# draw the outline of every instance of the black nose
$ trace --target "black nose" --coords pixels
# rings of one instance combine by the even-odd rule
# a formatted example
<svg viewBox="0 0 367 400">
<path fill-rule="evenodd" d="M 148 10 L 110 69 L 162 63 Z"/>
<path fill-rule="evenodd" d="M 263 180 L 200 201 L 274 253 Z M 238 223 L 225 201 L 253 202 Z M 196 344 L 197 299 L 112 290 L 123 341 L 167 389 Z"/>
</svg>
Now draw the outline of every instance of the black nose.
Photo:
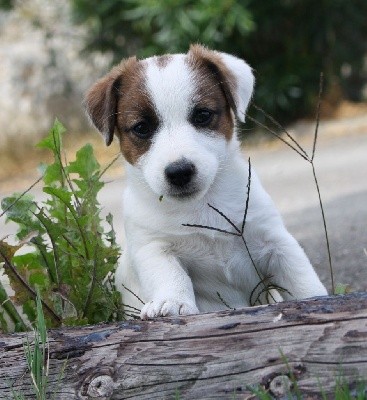
<svg viewBox="0 0 367 400">
<path fill-rule="evenodd" d="M 178 187 L 182 187 L 189 183 L 194 175 L 196 171 L 195 165 L 192 163 L 184 159 L 177 161 L 170 164 L 165 168 L 165 172 L 166 178 L 170 184 Z"/>
</svg>

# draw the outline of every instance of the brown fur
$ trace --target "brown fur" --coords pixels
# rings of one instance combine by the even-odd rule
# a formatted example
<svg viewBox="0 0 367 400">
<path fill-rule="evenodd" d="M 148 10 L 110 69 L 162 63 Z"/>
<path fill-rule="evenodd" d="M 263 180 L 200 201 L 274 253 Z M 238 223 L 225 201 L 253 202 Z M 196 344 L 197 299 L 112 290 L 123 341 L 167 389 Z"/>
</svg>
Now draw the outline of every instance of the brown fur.
<svg viewBox="0 0 367 400">
<path fill-rule="evenodd" d="M 118 96 L 118 92 L 120 85 L 120 79 L 123 73 L 125 63 L 131 63 L 136 59 L 130 59 L 115 67 L 105 76 L 96 82 L 88 92 L 87 92 L 84 103 L 88 114 L 96 128 L 103 134 L 107 145 L 110 145 L 112 141 L 116 123 L 116 117 Z"/>
<path fill-rule="evenodd" d="M 144 70 L 144 65 L 133 57 L 123 61 L 95 84 L 87 94 L 85 104 L 92 121 L 99 131 L 105 136 L 106 144 L 109 145 L 112 141 L 114 134 L 119 137 L 121 151 L 127 161 L 132 164 L 135 164 L 141 156 L 149 149 L 151 142 L 148 140 L 138 138 L 131 132 L 131 128 L 143 118 L 148 116 L 153 123 L 157 124 L 157 118 L 145 87 Z"/>
<path fill-rule="evenodd" d="M 192 45 L 188 54 L 188 65 L 195 71 L 197 84 L 197 92 L 194 100 L 202 107 L 206 107 L 210 109 L 218 110 L 219 114 L 214 118 L 209 128 L 223 134 L 227 140 L 230 140 L 233 134 L 234 120 L 231 110 L 236 111 L 236 106 L 232 94 L 236 84 L 235 78 L 230 72 L 222 61 L 219 54 L 213 51 L 208 50 L 204 47 L 199 45 Z"/>
<path fill-rule="evenodd" d="M 119 137 L 121 151 L 127 161 L 132 164 L 136 164 L 140 157 L 149 150 L 151 143 L 150 139 L 141 139 L 134 134 L 131 129 L 134 125 L 148 118 L 153 128 L 157 128 L 159 123 L 155 110 L 145 85 L 144 66 L 144 61 L 138 62 L 135 56 L 123 61 L 95 84 L 86 95 L 85 103 L 89 116 L 96 127 L 104 135 L 107 146 L 111 143 L 114 135 Z M 197 91 L 193 99 L 198 107 L 211 109 L 216 111 L 215 115 L 208 128 L 223 135 L 229 141 L 233 135 L 234 119 L 231 110 L 236 111 L 236 106 L 232 94 L 236 84 L 235 78 L 226 67 L 222 61 L 219 53 L 211 51 L 200 45 L 192 45 L 186 59 L 189 66 L 194 72 L 194 76 L 196 81 Z M 171 54 L 154 58 L 159 68 L 165 68 L 172 58 Z"/>
<path fill-rule="evenodd" d="M 172 59 L 172 55 L 168 54 L 166 55 L 164 55 L 155 57 L 155 61 L 159 68 L 165 68 Z"/>
<path fill-rule="evenodd" d="M 119 138 L 121 151 L 127 161 L 131 164 L 135 164 L 143 154 L 149 150 L 151 143 L 150 139 L 140 139 L 131 132 L 131 128 L 136 124 L 142 121 L 143 119 L 148 118 L 152 125 L 156 127 L 159 123 L 151 100 L 145 85 L 144 68 L 144 62 L 139 62 L 125 70 L 123 82 L 120 91 L 120 97 L 118 105 L 117 129 L 116 134 Z"/>
</svg>

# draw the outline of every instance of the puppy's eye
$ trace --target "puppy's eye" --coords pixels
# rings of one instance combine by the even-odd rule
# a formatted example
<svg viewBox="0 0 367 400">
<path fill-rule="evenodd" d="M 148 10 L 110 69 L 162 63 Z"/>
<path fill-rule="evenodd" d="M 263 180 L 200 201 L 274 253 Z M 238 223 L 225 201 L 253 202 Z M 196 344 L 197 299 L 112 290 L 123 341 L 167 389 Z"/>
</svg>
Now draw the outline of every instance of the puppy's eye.
<svg viewBox="0 0 367 400">
<path fill-rule="evenodd" d="M 197 126 L 204 127 L 208 126 L 212 120 L 214 116 L 214 112 L 211 110 L 203 108 L 204 109 L 195 109 L 192 115 L 191 119 L 193 124 Z"/>
<path fill-rule="evenodd" d="M 136 136 L 142 139 L 148 139 L 152 136 L 154 131 L 149 123 L 145 121 L 141 121 L 132 127 L 131 130 Z"/>
</svg>

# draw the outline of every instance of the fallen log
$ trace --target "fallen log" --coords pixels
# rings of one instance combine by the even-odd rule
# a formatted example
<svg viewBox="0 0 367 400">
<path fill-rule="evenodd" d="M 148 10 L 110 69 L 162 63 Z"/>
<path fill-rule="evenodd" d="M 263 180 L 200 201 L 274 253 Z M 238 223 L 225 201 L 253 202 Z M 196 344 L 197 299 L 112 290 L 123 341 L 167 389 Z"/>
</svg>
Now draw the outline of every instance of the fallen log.
<svg viewBox="0 0 367 400">
<path fill-rule="evenodd" d="M 58 399 L 64 400 L 79 399 L 210 399 L 251 399 L 250 385 L 261 386 L 276 398 L 286 395 L 297 386 L 301 393 L 312 399 L 321 398 L 321 387 L 325 394 L 332 394 L 339 376 L 353 389 L 359 379 L 367 377 L 367 293 L 356 293 L 343 296 L 332 296 L 299 301 L 198 315 L 156 319 L 149 321 L 126 321 L 115 324 L 65 328 L 49 331 L 50 353 L 50 368 L 48 390 Z M 34 398 L 23 349 L 26 334 L 0 335 L 0 398 L 11 398 L 11 389 L 23 392 L 25 398 Z M 58 381 L 66 359 L 66 366 L 59 385 Z"/>
</svg>

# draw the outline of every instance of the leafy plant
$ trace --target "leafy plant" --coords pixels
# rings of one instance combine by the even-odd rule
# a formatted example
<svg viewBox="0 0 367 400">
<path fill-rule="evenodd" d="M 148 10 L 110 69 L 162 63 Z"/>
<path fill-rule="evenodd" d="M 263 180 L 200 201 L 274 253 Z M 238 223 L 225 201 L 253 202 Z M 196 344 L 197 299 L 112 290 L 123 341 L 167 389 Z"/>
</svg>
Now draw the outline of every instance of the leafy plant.
<svg viewBox="0 0 367 400">
<path fill-rule="evenodd" d="M 62 136 L 66 129 L 57 120 L 47 136 L 37 145 L 52 152 L 53 163 L 41 165 L 43 190 L 47 197 L 45 201 L 37 204 L 29 194 L 15 194 L 3 199 L 1 205 L 8 221 L 14 221 L 18 226 L 17 238 L 20 242 L 16 245 L 11 245 L 2 240 L 0 244 L 0 262 L 4 262 L 4 272 L 8 277 L 15 296 L 8 297 L 3 287 L 0 285 L 0 300 L 2 304 L 0 323 L 3 330 L 7 330 L 7 319 L 13 321 L 16 330 L 24 330 L 27 324 L 36 320 L 35 285 L 39 287 L 48 326 L 90 324 L 122 318 L 119 295 L 111 286 L 111 282 L 103 282 L 114 272 L 119 255 L 119 249 L 116 243 L 113 227 L 112 216 L 108 215 L 104 222 L 101 216 L 97 195 L 104 184 L 101 179 L 103 172 L 94 156 L 92 147 L 89 143 L 76 152 L 76 160 L 69 162 L 63 161 Z M 20 314 L 18 305 L 27 318 Z M 22 254 L 16 253 L 22 247 Z M 110 227 L 105 230 L 106 225 Z"/>
</svg>

